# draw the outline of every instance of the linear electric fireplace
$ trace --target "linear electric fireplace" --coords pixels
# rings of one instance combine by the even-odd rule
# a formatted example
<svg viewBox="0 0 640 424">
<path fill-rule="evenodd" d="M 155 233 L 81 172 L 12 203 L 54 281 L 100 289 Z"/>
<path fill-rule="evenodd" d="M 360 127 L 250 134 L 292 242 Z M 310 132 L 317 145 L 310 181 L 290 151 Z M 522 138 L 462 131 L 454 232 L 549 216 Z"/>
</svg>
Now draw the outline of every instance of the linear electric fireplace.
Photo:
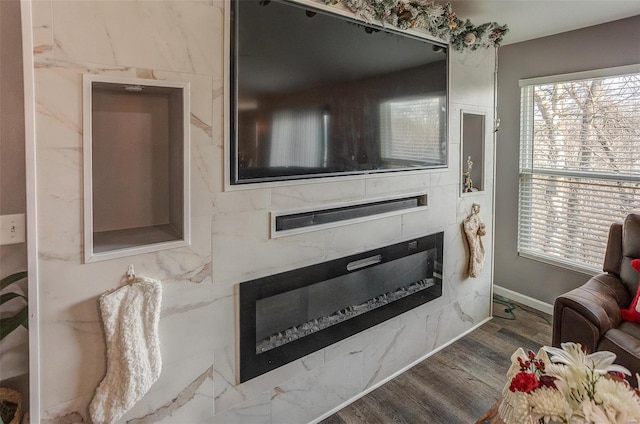
<svg viewBox="0 0 640 424">
<path fill-rule="evenodd" d="M 239 375 L 241 383 L 350 336 L 441 296 L 442 292 L 443 232 L 342 258 L 246 282 L 239 284 Z"/>
</svg>

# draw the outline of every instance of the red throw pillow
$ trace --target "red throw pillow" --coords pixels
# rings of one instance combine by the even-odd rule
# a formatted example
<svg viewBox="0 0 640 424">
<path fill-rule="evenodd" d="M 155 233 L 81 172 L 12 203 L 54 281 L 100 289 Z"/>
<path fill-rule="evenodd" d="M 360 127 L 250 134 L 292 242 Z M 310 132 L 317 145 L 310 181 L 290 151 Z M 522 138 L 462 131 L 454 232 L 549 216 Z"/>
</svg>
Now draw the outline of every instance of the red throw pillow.
<svg viewBox="0 0 640 424">
<path fill-rule="evenodd" d="M 635 322 L 640 323 L 640 313 L 636 309 L 638 305 L 640 296 L 640 283 L 634 298 L 631 303 L 628 309 L 621 309 L 622 319 L 625 321 Z M 638 271 L 640 271 L 640 259 L 633 259 L 631 262 L 632 267 Z"/>
</svg>

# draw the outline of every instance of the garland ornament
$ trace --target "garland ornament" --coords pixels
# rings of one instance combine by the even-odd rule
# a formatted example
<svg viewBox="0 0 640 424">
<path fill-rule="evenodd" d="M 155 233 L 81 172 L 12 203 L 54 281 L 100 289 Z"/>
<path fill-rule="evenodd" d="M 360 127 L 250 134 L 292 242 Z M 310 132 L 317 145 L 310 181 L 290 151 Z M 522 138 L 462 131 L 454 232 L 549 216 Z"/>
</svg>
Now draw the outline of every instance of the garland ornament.
<svg viewBox="0 0 640 424">
<path fill-rule="evenodd" d="M 403 30 L 411 28 L 424 29 L 434 36 L 448 42 L 456 51 L 471 50 L 476 50 L 481 47 L 486 48 L 499 46 L 508 30 L 507 25 L 500 25 L 494 22 L 485 23 L 477 26 L 473 25 L 468 19 L 463 21 L 456 16 L 450 3 L 440 5 L 424 0 L 411 0 L 407 2 L 395 0 L 324 0 L 325 4 L 335 5 L 341 3 L 357 16 L 367 21 L 377 20 L 383 24 L 390 24 Z"/>
</svg>

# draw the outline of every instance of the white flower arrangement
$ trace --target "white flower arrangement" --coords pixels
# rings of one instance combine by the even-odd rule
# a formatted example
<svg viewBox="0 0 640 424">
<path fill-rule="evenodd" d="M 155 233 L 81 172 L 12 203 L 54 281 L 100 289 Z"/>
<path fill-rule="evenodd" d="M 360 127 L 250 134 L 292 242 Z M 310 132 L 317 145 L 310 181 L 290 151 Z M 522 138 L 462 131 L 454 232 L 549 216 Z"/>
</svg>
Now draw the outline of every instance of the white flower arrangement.
<svg viewBox="0 0 640 424">
<path fill-rule="evenodd" d="M 503 398 L 498 411 L 505 424 L 533 424 L 546 423 L 587 424 L 640 424 L 640 392 L 629 384 L 623 376 L 631 374 L 626 368 L 613 364 L 617 355 L 605 351 L 588 354 L 583 351 L 581 344 L 563 343 L 561 349 L 545 346 L 536 354 L 530 350 L 527 354 L 521 347 L 511 357 L 511 366 L 507 373 L 508 381 L 503 391 Z"/>
</svg>

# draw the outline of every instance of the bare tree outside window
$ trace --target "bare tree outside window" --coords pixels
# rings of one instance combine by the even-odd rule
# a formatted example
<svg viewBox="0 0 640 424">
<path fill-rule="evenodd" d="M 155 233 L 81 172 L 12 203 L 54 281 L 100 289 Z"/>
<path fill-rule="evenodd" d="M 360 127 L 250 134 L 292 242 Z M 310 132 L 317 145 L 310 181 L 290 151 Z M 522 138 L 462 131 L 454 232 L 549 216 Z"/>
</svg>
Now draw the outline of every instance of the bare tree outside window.
<svg viewBox="0 0 640 424">
<path fill-rule="evenodd" d="M 609 227 L 612 222 L 622 220 L 628 212 L 640 210 L 640 73 L 624 75 L 522 86 L 521 141 L 518 253 L 576 268 L 593 271 L 601 270 Z"/>
</svg>

